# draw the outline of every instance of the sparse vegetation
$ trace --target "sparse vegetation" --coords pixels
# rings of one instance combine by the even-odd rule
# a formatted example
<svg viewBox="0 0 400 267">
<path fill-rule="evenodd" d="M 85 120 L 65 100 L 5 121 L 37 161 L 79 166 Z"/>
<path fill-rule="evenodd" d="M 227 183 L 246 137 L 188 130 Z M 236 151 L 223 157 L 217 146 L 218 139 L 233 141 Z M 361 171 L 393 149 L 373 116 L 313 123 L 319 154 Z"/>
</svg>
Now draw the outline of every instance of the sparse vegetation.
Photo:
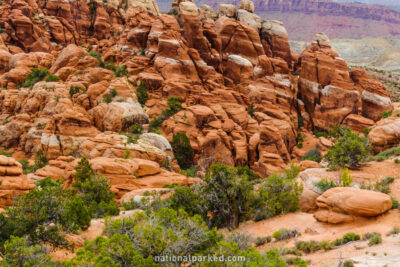
<svg viewBox="0 0 400 267">
<path fill-rule="evenodd" d="M 365 240 L 369 240 L 368 245 L 371 246 L 378 244 L 382 242 L 382 239 L 380 234 L 375 232 L 370 232 L 372 233 L 368 233 L 364 234 L 363 239 Z"/>
<path fill-rule="evenodd" d="M 267 243 L 270 243 L 272 241 L 272 237 L 270 236 L 267 236 L 263 237 L 257 237 L 257 239 L 255 241 L 255 246 L 258 247 L 263 245 Z"/>
<path fill-rule="evenodd" d="M 322 159 L 322 157 L 320 151 L 319 152 L 318 148 L 313 148 L 306 152 L 306 153 L 302 158 L 302 160 L 309 160 L 314 161 L 320 163 Z"/>
<path fill-rule="evenodd" d="M 254 104 L 251 104 L 249 110 L 248 109 L 248 113 L 252 118 L 254 115 L 255 109 L 254 108 Z"/>
<path fill-rule="evenodd" d="M 390 230 L 387 234 L 387 236 L 394 235 L 396 235 L 400 233 L 400 228 L 396 226 L 391 229 L 393 230 Z"/>
<path fill-rule="evenodd" d="M 392 156 L 399 156 L 400 154 L 400 146 L 396 146 L 386 150 L 379 153 L 373 157 L 372 156 L 372 160 L 381 161 L 385 160 Z"/>
<path fill-rule="evenodd" d="M 150 121 L 149 128 L 150 131 L 153 132 L 159 128 L 165 120 L 166 120 L 178 112 L 182 109 L 182 106 L 180 102 L 181 101 L 179 97 L 170 97 L 168 100 L 168 109 L 165 109 L 162 111 L 160 116 Z"/>
<path fill-rule="evenodd" d="M 284 228 L 281 229 L 273 233 L 273 237 L 278 241 L 292 238 L 296 237 L 299 234 L 297 230 L 291 230 Z"/>
<path fill-rule="evenodd" d="M 30 74 L 28 74 L 22 86 L 24 87 L 28 87 L 32 88 L 36 83 L 41 81 L 48 75 L 49 71 L 50 70 L 46 69 L 32 68 Z"/>
<path fill-rule="evenodd" d="M 69 93 L 71 98 L 76 94 L 80 92 L 80 88 L 77 86 L 70 86 Z"/>
<path fill-rule="evenodd" d="M 341 186 L 345 187 L 349 187 L 351 186 L 353 181 L 349 170 L 347 169 L 349 168 L 344 168 L 344 170 L 342 172 L 340 180 L 341 180 Z"/>
<path fill-rule="evenodd" d="M 255 219 L 257 221 L 271 217 L 280 214 L 297 211 L 299 208 L 299 200 L 303 187 L 294 180 L 300 170 L 296 167 L 292 166 L 290 170 L 283 175 L 272 175 L 266 178 L 260 185 L 258 199 L 259 208 L 256 210 Z"/>
<path fill-rule="evenodd" d="M 143 133 L 143 126 L 141 125 L 134 124 L 132 125 L 131 125 L 130 129 L 131 133 L 135 134 L 139 134 Z"/>
<path fill-rule="evenodd" d="M 173 136 L 173 139 L 171 145 L 173 149 L 174 155 L 177 160 L 180 167 L 184 169 L 188 169 L 191 165 L 192 167 L 194 154 L 191 146 L 189 138 L 187 137 L 185 133 L 178 133 Z"/>
<path fill-rule="evenodd" d="M 354 267 L 354 262 L 351 260 L 347 260 L 343 263 L 343 267 Z"/>
<path fill-rule="evenodd" d="M 103 101 L 102 99 L 103 102 L 109 104 L 107 103 L 111 103 L 113 99 L 111 95 L 109 94 L 105 94 L 103 97 Z"/>
<path fill-rule="evenodd" d="M 56 82 L 60 80 L 60 78 L 58 76 L 50 74 L 50 76 L 49 74 L 45 80 L 47 82 Z"/>
<path fill-rule="evenodd" d="M 360 235 L 350 232 L 351 233 L 346 233 L 343 237 L 332 242 L 334 246 L 340 246 L 349 243 L 349 242 L 356 241 L 360 240 Z"/>
<path fill-rule="evenodd" d="M 382 113 L 382 117 L 383 119 L 386 118 L 390 117 L 392 114 L 392 110 L 388 110 L 390 111 L 383 111 Z"/>
<path fill-rule="evenodd" d="M 328 166 L 332 169 L 347 167 L 351 169 L 356 169 L 360 168 L 363 163 L 367 160 L 371 152 L 371 147 L 367 138 L 359 137 L 357 133 L 354 133 L 349 130 L 345 130 L 342 134 L 338 135 L 335 139 L 335 143 L 324 157 L 327 162 L 328 162 Z"/>
<path fill-rule="evenodd" d="M 147 89 L 143 82 L 140 82 L 140 83 L 136 90 L 136 94 L 138 99 L 138 101 L 143 107 L 147 101 L 148 97 Z"/>
<path fill-rule="evenodd" d="M 313 183 L 314 185 L 315 186 L 323 192 L 324 192 L 330 189 L 338 186 L 331 180 L 323 179 L 317 182 Z"/>
</svg>

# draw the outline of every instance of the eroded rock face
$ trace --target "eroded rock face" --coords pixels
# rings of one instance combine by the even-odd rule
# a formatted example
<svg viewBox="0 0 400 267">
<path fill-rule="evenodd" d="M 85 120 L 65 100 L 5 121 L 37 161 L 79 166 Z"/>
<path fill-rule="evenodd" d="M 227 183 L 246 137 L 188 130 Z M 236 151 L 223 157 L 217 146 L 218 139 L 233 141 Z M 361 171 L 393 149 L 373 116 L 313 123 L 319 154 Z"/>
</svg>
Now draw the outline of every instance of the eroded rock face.
<svg viewBox="0 0 400 267">
<path fill-rule="evenodd" d="M 22 165 L 13 158 L 0 155 L 0 208 L 12 205 L 15 198 L 19 195 L 28 193 L 32 189 L 36 187 L 32 182 L 28 181 L 25 175 L 23 175 Z"/>
<path fill-rule="evenodd" d="M 375 217 L 389 210 L 392 206 L 391 198 L 387 195 L 379 192 L 372 191 L 353 188 L 348 188 L 336 187 L 329 190 L 317 198 L 316 202 L 319 208 L 319 210 L 313 216 L 319 221 L 335 224 L 340 223 L 350 222 L 359 217 Z"/>
<path fill-rule="evenodd" d="M 373 127 L 368 135 L 368 139 L 370 140 L 372 145 L 375 152 L 380 152 L 390 148 L 399 144 L 400 138 L 400 119 L 397 117 L 390 117 L 380 121 Z"/>
<path fill-rule="evenodd" d="M 195 180 L 179 174 L 161 169 L 159 164 L 155 161 L 136 158 L 123 159 L 115 157 L 113 158 L 109 157 L 96 157 L 89 160 L 95 173 L 101 174 L 109 179 L 113 191 L 116 195 L 118 199 L 128 192 L 139 189 L 150 188 L 161 188 L 166 184 L 192 185 Z M 71 184 L 75 173 L 75 167 L 79 160 L 71 156 L 62 156 L 54 160 L 50 160 L 49 164 L 33 173 L 28 175 L 29 181 L 36 181 L 48 177 L 52 179 L 65 179 L 67 184 Z"/>
<path fill-rule="evenodd" d="M 369 82 L 369 78 L 363 70 L 355 70 L 349 73 L 347 69 L 347 65 L 344 60 L 340 58 L 336 52 L 332 50 L 327 36 L 322 34 L 318 34 L 311 45 L 301 54 L 301 70 L 299 82 L 299 89 L 300 97 L 304 103 L 306 111 L 311 115 L 311 120 L 314 126 L 320 129 L 326 129 L 334 125 L 341 124 L 348 116 L 353 114 L 362 116 L 368 119 L 375 121 L 379 120 L 378 112 L 392 109 L 391 102 L 383 85 L 377 81 Z"/>
<path fill-rule="evenodd" d="M 51 1 L 46 5 L 39 3 L 35 17 L 32 7 L 22 4 L 21 26 L 39 23 L 43 18 L 49 27 L 35 27 L 22 33 L 17 27 L 4 32 L 4 46 L 0 41 L 0 85 L 8 90 L 0 91 L 0 147 L 21 150 L 30 157 L 40 148 L 50 160 L 71 155 L 78 157 L 121 159 L 145 159 L 179 172 L 170 144 L 175 133 L 186 132 L 195 153 L 195 163 L 205 169 L 213 162 L 222 162 L 231 165 L 247 165 L 262 176 L 281 170 L 300 155 L 294 152 L 300 117 L 305 130 L 323 129 L 340 122 L 360 131 L 373 125 L 382 111 L 390 109 L 391 105 L 384 87 L 359 70 L 348 72 L 346 63 L 331 49 L 327 36 L 318 35 L 312 45 L 299 58 L 290 51 L 287 33 L 281 22 L 272 20 L 261 22 L 254 12 L 254 4 L 250 1 L 243 1 L 237 14 L 235 6 L 220 5 L 219 18 L 207 6 L 199 10 L 192 1 L 174 1 L 172 6 L 177 12 L 176 16 L 160 14 L 153 1 L 139 1 L 96 3 Z M 160 115 L 167 106 L 169 97 L 179 97 L 183 109 L 164 121 L 160 127 L 160 135 L 146 132 L 148 123 Z M 40 81 L 31 88 L 21 87 L 32 68 L 46 68 L 61 79 L 56 82 Z M 147 87 L 148 101 L 142 106 L 134 92 L 142 82 Z M 126 134 L 132 125 L 144 125 L 145 133 L 134 139 L 132 134 Z M 44 52 L 22 53 L 44 45 L 48 40 L 56 44 Z M 10 14 L 18 9 L 5 4 L 3 14 Z M 14 35 L 15 28 L 21 36 Z M 35 31 L 42 39 L 36 39 Z"/>
</svg>

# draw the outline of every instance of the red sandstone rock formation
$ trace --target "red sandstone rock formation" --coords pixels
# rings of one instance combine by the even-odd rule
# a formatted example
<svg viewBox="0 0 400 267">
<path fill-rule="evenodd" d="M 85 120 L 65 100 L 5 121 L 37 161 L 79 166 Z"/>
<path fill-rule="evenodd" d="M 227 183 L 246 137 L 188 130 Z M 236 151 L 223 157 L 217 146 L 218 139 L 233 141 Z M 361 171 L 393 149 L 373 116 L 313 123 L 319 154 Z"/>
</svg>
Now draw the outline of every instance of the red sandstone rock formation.
<svg viewBox="0 0 400 267">
<path fill-rule="evenodd" d="M 20 150 L 31 156 L 41 147 L 49 159 L 72 155 L 95 159 L 100 157 L 120 159 L 129 151 L 130 158 L 151 160 L 161 165 L 169 164 L 173 170 L 179 170 L 168 141 L 178 132 L 186 132 L 195 153 L 195 163 L 205 168 L 215 161 L 233 165 L 247 165 L 263 176 L 286 167 L 298 154 L 293 152 L 298 131 L 298 118 L 302 116 L 306 129 L 326 129 L 330 126 L 343 123 L 359 131 L 379 120 L 381 111 L 392 109 L 384 85 L 371 79 L 361 70 L 348 71 L 346 63 L 331 49 L 326 37 L 320 36 L 299 58 L 291 53 L 286 31 L 281 23 L 276 21 L 263 22 L 260 30 L 234 18 L 222 17 L 214 21 L 205 13 L 199 13 L 189 6 L 182 8 L 177 16 L 145 12 L 146 7 L 116 7 L 96 3 L 76 2 L 62 2 L 40 3 L 38 8 L 50 22 L 48 27 L 33 27 L 34 31 L 26 31 L 28 38 L 20 38 L 10 28 L 2 35 L 5 44 L 0 46 L 2 52 L 0 85 L 8 90 L 0 91 L 0 143 L 2 148 Z M 120 131 L 127 131 L 132 124 L 146 124 L 162 112 L 169 97 L 180 97 L 184 109 L 162 123 L 161 135 L 146 133 L 140 136 L 137 143 L 130 143 Z M 56 82 L 39 82 L 29 89 L 21 86 L 32 67 L 48 69 L 61 79 Z M 97 59 L 88 54 L 90 49 L 101 55 L 103 61 L 126 67 L 129 77 L 115 77 L 113 71 L 100 66 Z M 20 11 L 33 24 L 38 23 L 29 6 L 21 2 L 17 9 L 6 3 L 1 18 L 8 20 L 7 14 Z M 135 90 L 142 81 L 148 89 L 149 99 L 143 107 L 138 103 Z M 30 52 L 49 43 L 53 45 L 42 52 Z M 116 94 L 109 102 L 102 100 L 112 92 Z M 69 93 L 71 87 L 80 89 L 74 94 Z M 242 5 L 251 13 L 251 5 Z"/>
<path fill-rule="evenodd" d="M 255 12 L 260 15 L 262 19 L 274 19 L 283 21 L 289 33 L 290 38 L 293 40 L 309 41 L 317 32 L 323 32 L 332 38 L 357 38 L 369 36 L 379 36 L 396 35 L 400 34 L 400 12 L 380 5 L 370 5 L 359 3 L 352 1 L 354 3 L 341 3 L 337 1 L 327 0 L 254 0 Z M 233 1 L 211 0 L 202 0 L 199 4 L 206 4 L 217 10 L 219 4 L 224 4 L 232 3 L 237 5 L 238 3 Z"/>
<path fill-rule="evenodd" d="M 36 186 L 31 182 L 27 180 L 26 176 L 22 174 L 22 168 L 21 164 L 12 158 L 0 155 L 0 208 L 6 207 L 11 205 L 16 197 L 21 194 L 25 194 L 32 189 Z"/>
</svg>

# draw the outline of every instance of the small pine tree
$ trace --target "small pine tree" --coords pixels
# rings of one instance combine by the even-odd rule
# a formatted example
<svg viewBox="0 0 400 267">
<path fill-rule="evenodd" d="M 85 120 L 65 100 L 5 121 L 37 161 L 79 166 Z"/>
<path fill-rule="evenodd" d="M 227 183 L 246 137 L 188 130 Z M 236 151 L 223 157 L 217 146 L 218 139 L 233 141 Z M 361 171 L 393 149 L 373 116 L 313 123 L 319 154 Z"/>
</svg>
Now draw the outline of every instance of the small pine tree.
<svg viewBox="0 0 400 267">
<path fill-rule="evenodd" d="M 143 106 L 144 106 L 148 99 L 148 96 L 147 89 L 143 82 L 140 82 L 140 83 L 136 91 L 137 99 L 138 97 L 138 102 Z"/>
<path fill-rule="evenodd" d="M 189 139 L 185 133 L 177 133 L 177 134 L 173 136 L 173 140 L 171 144 L 172 147 L 174 152 L 175 157 L 177 160 L 181 168 L 186 169 L 190 167 L 193 163 L 193 151 Z"/>
<path fill-rule="evenodd" d="M 76 171 L 75 176 L 80 182 L 83 182 L 89 179 L 94 176 L 94 171 L 89 161 L 86 157 L 82 157 L 75 168 Z"/>
</svg>

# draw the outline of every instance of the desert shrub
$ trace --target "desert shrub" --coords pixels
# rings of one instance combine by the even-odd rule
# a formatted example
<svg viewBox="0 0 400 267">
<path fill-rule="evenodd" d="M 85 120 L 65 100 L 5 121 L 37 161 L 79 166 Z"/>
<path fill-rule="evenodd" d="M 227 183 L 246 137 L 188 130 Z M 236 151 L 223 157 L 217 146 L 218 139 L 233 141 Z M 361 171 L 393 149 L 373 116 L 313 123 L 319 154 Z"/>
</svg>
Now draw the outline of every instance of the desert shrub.
<svg viewBox="0 0 400 267">
<path fill-rule="evenodd" d="M 343 237 L 334 241 L 333 240 L 333 245 L 336 246 L 340 246 L 348 243 L 354 241 L 360 240 L 360 235 L 350 232 L 351 233 L 346 233 Z"/>
<path fill-rule="evenodd" d="M 336 125 L 329 127 L 328 132 L 328 136 L 331 137 L 336 138 L 344 136 L 349 133 L 351 133 L 351 129 L 348 129 L 350 128 L 339 125 Z"/>
<path fill-rule="evenodd" d="M 127 70 L 125 66 L 116 66 L 114 70 L 114 76 L 116 77 L 120 77 L 127 76 Z"/>
<path fill-rule="evenodd" d="M 377 191 L 387 194 L 391 193 L 390 192 L 390 184 L 394 182 L 395 178 L 391 177 L 387 177 L 375 183 L 374 190 Z"/>
<path fill-rule="evenodd" d="M 308 266 L 306 261 L 305 261 L 298 257 L 289 257 L 291 258 L 286 258 L 285 261 L 287 264 L 292 265 L 296 267 L 306 267 Z"/>
<path fill-rule="evenodd" d="M 180 167 L 184 169 L 188 169 L 191 165 L 192 167 L 194 154 L 191 146 L 189 138 L 187 137 L 185 133 L 178 133 L 173 136 L 173 139 L 171 145 L 173 149 L 174 155 L 177 160 Z"/>
<path fill-rule="evenodd" d="M 164 120 L 160 117 L 159 117 L 157 118 L 156 118 L 150 121 L 149 125 L 149 129 L 152 133 L 155 129 L 158 129 L 162 124 Z"/>
<path fill-rule="evenodd" d="M 282 228 L 275 232 L 274 232 L 272 236 L 278 241 L 292 238 L 296 237 L 298 235 L 298 231 L 296 230 L 291 230 L 284 228 Z"/>
<path fill-rule="evenodd" d="M 250 236 L 246 234 L 237 232 L 234 232 L 232 233 L 226 237 L 226 241 L 229 242 L 235 242 L 238 246 L 240 250 L 246 250 L 250 248 L 251 246 L 251 236 Z"/>
<path fill-rule="evenodd" d="M 59 234 L 62 229 L 68 229 L 69 225 L 65 225 L 63 220 L 64 216 L 63 211 L 70 195 L 69 191 L 64 190 L 59 186 L 46 186 L 44 187 L 31 190 L 27 195 L 17 197 L 12 206 L 7 208 L 5 216 L 0 215 L 1 226 L 0 231 L 0 241 L 4 241 L 10 238 L 11 235 L 16 236 L 26 236 L 31 244 L 37 244 L 41 242 L 46 242 L 55 246 L 67 246 L 68 242 Z"/>
<path fill-rule="evenodd" d="M 130 153 L 130 150 L 126 149 L 124 152 L 123 158 L 125 159 L 129 159 L 131 151 Z"/>
<path fill-rule="evenodd" d="M 143 257 L 138 251 L 132 243 L 127 234 L 115 233 L 111 238 L 107 238 L 99 236 L 94 240 L 90 242 L 85 242 L 84 248 L 77 250 L 76 257 L 68 262 L 66 266 L 109 266 L 113 267 L 122 266 L 151 267 L 162 266 L 156 263 L 155 263 L 152 257 Z"/>
<path fill-rule="evenodd" d="M 303 146 L 303 136 L 300 131 L 299 133 L 298 131 L 296 138 L 297 147 L 300 148 L 304 147 Z"/>
<path fill-rule="evenodd" d="M 183 211 L 177 211 L 167 208 L 163 208 L 156 212 L 144 213 L 136 213 L 130 218 L 121 219 L 107 222 L 105 232 L 110 238 L 118 234 L 123 233 L 129 236 L 130 242 L 141 255 L 146 258 L 164 255 L 172 255 L 181 256 L 189 254 L 201 253 L 207 248 L 218 242 L 221 238 L 216 229 L 210 230 L 200 216 L 196 215 L 192 217 Z"/>
<path fill-rule="evenodd" d="M 11 157 L 12 155 L 13 154 L 9 153 L 6 151 L 2 149 L 0 149 L 0 155 L 5 155 L 3 156 Z"/>
<path fill-rule="evenodd" d="M 87 180 L 94 176 L 94 171 L 89 161 L 86 157 L 82 157 L 75 168 L 75 174 L 74 176 L 78 181 L 82 182 Z"/>
<path fill-rule="evenodd" d="M 54 266 L 52 262 L 49 254 L 45 247 L 40 245 L 35 245 L 29 246 L 24 238 L 11 236 L 11 238 L 5 242 L 3 250 L 4 252 L 2 256 L 4 260 L 0 261 L 0 266 L 22 266 L 26 267 L 35 266 Z"/>
<path fill-rule="evenodd" d="M 110 92 L 111 97 L 113 98 L 117 96 L 117 90 L 115 89 L 111 89 Z"/>
<path fill-rule="evenodd" d="M 215 248 L 210 252 L 217 257 L 225 256 L 225 258 L 231 256 L 240 256 L 247 259 L 245 262 L 226 262 L 223 264 L 227 267 L 234 267 L 238 266 L 242 267 L 249 266 L 259 266 L 282 267 L 287 267 L 286 261 L 280 257 L 279 251 L 275 248 L 269 250 L 262 254 L 254 249 L 255 248 L 250 248 L 242 252 L 237 245 L 233 242 L 229 242 L 220 241 Z M 202 266 L 207 267 L 214 267 L 221 266 L 221 263 L 207 262 L 202 263 Z"/>
<path fill-rule="evenodd" d="M 165 109 L 162 111 L 160 116 L 152 120 L 149 125 L 149 130 L 152 131 L 156 130 L 157 128 L 161 126 L 163 122 L 178 112 L 182 109 L 182 106 L 180 102 L 181 101 L 179 97 L 170 97 L 168 100 L 168 109 Z"/>
<path fill-rule="evenodd" d="M 197 172 L 199 171 L 199 167 L 193 165 L 188 168 L 182 171 L 182 174 L 186 175 L 188 177 L 197 177 Z"/>
<path fill-rule="evenodd" d="M 137 202 L 133 199 L 132 199 L 129 201 L 123 202 L 122 205 L 125 211 L 126 210 L 132 210 L 139 209 L 141 207 L 140 203 Z"/>
<path fill-rule="evenodd" d="M 349 171 L 348 168 L 344 168 L 343 172 L 342 170 L 341 179 L 341 186 L 345 187 L 349 187 L 351 186 L 353 181 Z"/>
<path fill-rule="evenodd" d="M 80 92 L 80 88 L 77 86 L 70 86 L 69 92 L 71 99 L 73 96 L 74 95 Z"/>
<path fill-rule="evenodd" d="M 140 83 L 136 90 L 136 95 L 139 103 L 143 106 L 144 106 L 148 99 L 148 96 L 147 89 L 143 82 L 140 82 Z"/>
<path fill-rule="evenodd" d="M 364 136 L 367 137 L 369 134 L 371 130 L 371 128 L 364 128 L 363 131 Z"/>
<path fill-rule="evenodd" d="M 375 232 L 370 232 L 372 233 L 368 233 L 364 234 L 363 239 L 365 240 L 369 240 L 368 245 L 371 246 L 378 244 L 382 242 L 382 239 L 380 234 Z"/>
<path fill-rule="evenodd" d="M 58 76 L 50 74 L 45 80 L 47 82 L 56 82 L 60 80 L 60 78 Z"/>
<path fill-rule="evenodd" d="M 304 126 L 304 117 L 302 116 L 298 116 L 298 129 L 299 129 Z"/>
<path fill-rule="evenodd" d="M 88 207 L 88 210 L 91 216 L 95 218 L 118 214 L 119 210 L 114 201 L 115 196 L 110 190 L 111 186 L 109 184 L 107 179 L 101 176 L 96 175 L 90 163 L 86 157 L 82 157 L 75 168 L 75 173 L 74 177 L 77 181 L 73 183 L 73 187 L 77 189 L 78 193 L 82 199 L 83 203 Z"/>
<path fill-rule="evenodd" d="M 270 236 L 266 236 L 264 237 L 257 237 L 255 241 L 255 246 L 258 247 L 263 245 L 267 243 L 270 243 L 272 241 L 272 237 Z"/>
<path fill-rule="evenodd" d="M 310 240 L 312 241 L 297 241 L 296 243 L 296 247 L 297 249 L 306 253 L 312 253 L 321 249 L 320 243 L 314 240 Z"/>
<path fill-rule="evenodd" d="M 198 191 L 202 190 L 202 188 L 199 188 L 198 189 L 199 185 L 197 185 L 193 188 L 185 186 L 179 186 L 175 187 L 174 194 L 168 198 L 167 202 L 167 206 L 175 210 L 184 209 L 190 216 L 194 216 L 196 214 L 200 214 L 203 218 L 207 218 L 207 204 L 200 194 L 202 193 Z"/>
<path fill-rule="evenodd" d="M 392 209 L 399 209 L 400 207 L 400 202 L 395 199 L 392 197 L 391 196 L 392 205 Z"/>
<path fill-rule="evenodd" d="M 134 124 L 130 127 L 130 131 L 135 134 L 139 134 L 143 133 L 143 126 L 141 125 Z"/>
<path fill-rule="evenodd" d="M 325 138 L 329 137 L 327 132 L 319 131 L 314 130 L 313 133 L 313 135 L 317 138 L 321 137 L 325 137 Z"/>
<path fill-rule="evenodd" d="M 112 215 L 116 215 L 120 212 L 114 201 L 115 196 L 110 190 L 111 186 L 109 184 L 107 179 L 103 177 L 99 176 L 92 176 L 87 179 L 81 182 L 77 182 L 73 184 L 74 188 L 78 189 L 78 193 L 82 199 L 83 203 L 87 206 L 91 217 L 96 218 L 108 216 Z"/>
<path fill-rule="evenodd" d="M 351 260 L 347 260 L 343 263 L 343 267 L 354 267 L 354 262 Z"/>
<path fill-rule="evenodd" d="M 171 9 L 170 12 L 169 10 L 167 14 L 169 15 L 173 15 L 177 16 L 178 14 L 178 10 L 175 8 Z"/>
<path fill-rule="evenodd" d="M 253 186 L 249 180 L 248 175 L 239 175 L 236 169 L 220 164 L 212 164 L 205 177 L 205 184 L 201 194 L 203 198 L 208 204 L 208 209 L 213 215 L 211 219 L 211 223 L 213 226 L 222 227 L 226 226 L 230 229 L 236 228 L 239 224 L 240 221 L 250 217 L 254 201 Z"/>
<path fill-rule="evenodd" d="M 395 235 L 400 233 L 400 228 L 396 226 L 392 228 L 393 229 L 389 231 L 387 235 L 389 236 L 391 235 Z"/>
<path fill-rule="evenodd" d="M 40 169 L 38 168 L 42 168 L 48 164 L 48 160 L 44 153 L 42 149 L 40 149 L 36 152 L 35 163 L 35 168 Z"/>
<path fill-rule="evenodd" d="M 294 178 L 294 174 L 296 174 L 296 171 L 292 172 L 288 171 L 285 175 L 272 175 L 266 178 L 261 184 L 258 190 L 258 205 L 256 215 L 257 220 L 268 218 L 280 214 L 297 211 L 299 208 L 299 199 L 303 189 L 302 185 L 298 184 Z M 293 165 L 291 169 L 294 169 Z"/>
<path fill-rule="evenodd" d="M 175 114 L 181 110 L 182 108 L 182 106 L 180 102 L 182 100 L 178 97 L 170 97 L 167 103 L 169 108 L 168 111 L 167 110 L 169 116 L 171 116 Z"/>
<path fill-rule="evenodd" d="M 249 110 L 248 109 L 248 113 L 252 118 L 254 115 L 255 109 L 254 108 L 254 104 L 251 104 Z"/>
<path fill-rule="evenodd" d="M 331 180 L 323 179 L 317 182 L 314 182 L 313 185 L 315 186 L 323 192 L 324 192 L 332 188 L 337 187 L 337 185 Z"/>
<path fill-rule="evenodd" d="M 302 255 L 301 251 L 296 248 L 288 249 L 290 248 L 283 248 L 279 250 L 280 255 L 289 255 L 302 256 Z"/>
<path fill-rule="evenodd" d="M 386 150 L 379 153 L 373 157 L 371 158 L 374 160 L 378 161 L 382 161 L 387 159 L 392 156 L 399 156 L 400 154 L 400 146 L 396 146 Z"/>
<path fill-rule="evenodd" d="M 112 102 L 112 100 L 113 100 L 111 95 L 109 94 L 105 94 L 107 95 L 104 95 L 102 100 L 104 103 L 108 103 L 107 104 Z"/>
<path fill-rule="evenodd" d="M 306 152 L 306 153 L 302 158 L 302 160 L 309 160 L 317 162 L 321 162 L 322 158 L 320 151 L 319 152 L 318 148 L 313 148 Z"/>
<path fill-rule="evenodd" d="M 335 169 L 341 167 L 347 167 L 351 169 L 356 169 L 360 168 L 362 164 L 367 160 L 371 151 L 371 147 L 369 143 L 368 139 L 360 137 L 359 138 L 358 134 L 348 131 L 345 134 L 340 136 L 335 139 L 335 145 L 331 147 L 331 148 L 325 156 L 326 161 L 328 162 L 328 166 L 332 169 Z"/>
<path fill-rule="evenodd" d="M 31 73 L 28 74 L 22 86 L 24 87 L 28 87 L 32 88 L 36 83 L 41 81 L 48 75 L 49 71 L 48 69 L 31 68 Z"/>
<path fill-rule="evenodd" d="M 383 119 L 386 118 L 390 117 L 392 114 L 392 110 L 388 110 L 390 111 L 383 111 L 382 113 L 382 117 Z"/>
</svg>

